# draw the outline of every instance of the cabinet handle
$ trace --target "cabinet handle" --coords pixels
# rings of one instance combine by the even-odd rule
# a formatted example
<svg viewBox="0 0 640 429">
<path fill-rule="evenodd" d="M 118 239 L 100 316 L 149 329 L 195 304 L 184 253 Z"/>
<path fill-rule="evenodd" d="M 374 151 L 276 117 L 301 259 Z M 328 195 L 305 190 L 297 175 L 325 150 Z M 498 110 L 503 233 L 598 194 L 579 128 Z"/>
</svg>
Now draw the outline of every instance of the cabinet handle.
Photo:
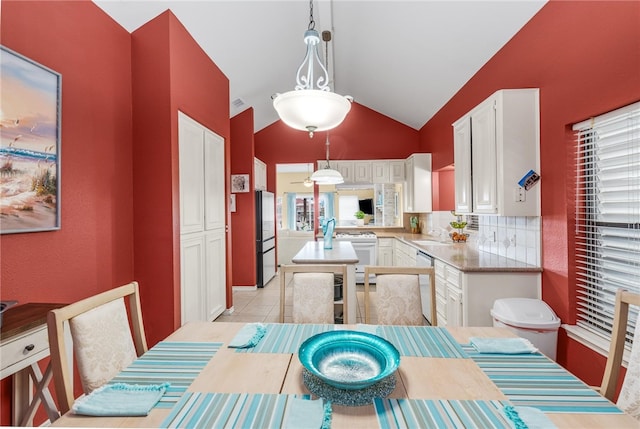
<svg viewBox="0 0 640 429">
<path fill-rule="evenodd" d="M 30 344 L 26 346 L 25 347 L 25 351 L 29 352 L 33 350 L 34 350 L 35 346 L 34 344 Z"/>
</svg>

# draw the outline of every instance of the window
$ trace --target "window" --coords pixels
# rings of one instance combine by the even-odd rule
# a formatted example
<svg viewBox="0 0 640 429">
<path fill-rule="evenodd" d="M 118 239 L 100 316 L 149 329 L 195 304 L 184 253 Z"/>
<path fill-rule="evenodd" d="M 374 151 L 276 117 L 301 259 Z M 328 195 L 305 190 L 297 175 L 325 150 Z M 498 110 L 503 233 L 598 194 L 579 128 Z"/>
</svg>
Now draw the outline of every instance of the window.
<svg viewBox="0 0 640 429">
<path fill-rule="evenodd" d="M 576 185 L 576 245 L 575 249 L 577 290 L 577 326 L 590 332 L 610 339 L 616 292 L 619 287 L 640 293 L 640 102 L 634 104 L 575 125 L 577 170 Z M 630 315 L 627 336 L 631 337 L 637 317 L 637 309 L 633 309 L 634 314 Z"/>
</svg>

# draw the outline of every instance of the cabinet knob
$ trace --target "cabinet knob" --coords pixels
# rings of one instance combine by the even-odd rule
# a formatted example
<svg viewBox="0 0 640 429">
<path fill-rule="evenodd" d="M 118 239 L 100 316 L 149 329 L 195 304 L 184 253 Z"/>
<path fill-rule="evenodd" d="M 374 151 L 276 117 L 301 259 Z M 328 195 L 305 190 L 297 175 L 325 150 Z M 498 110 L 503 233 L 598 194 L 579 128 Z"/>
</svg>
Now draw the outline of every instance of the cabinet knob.
<svg viewBox="0 0 640 429">
<path fill-rule="evenodd" d="M 25 345 L 25 350 L 26 352 L 30 352 L 30 351 L 34 350 L 35 346 L 34 344 L 30 344 L 26 346 Z"/>
</svg>

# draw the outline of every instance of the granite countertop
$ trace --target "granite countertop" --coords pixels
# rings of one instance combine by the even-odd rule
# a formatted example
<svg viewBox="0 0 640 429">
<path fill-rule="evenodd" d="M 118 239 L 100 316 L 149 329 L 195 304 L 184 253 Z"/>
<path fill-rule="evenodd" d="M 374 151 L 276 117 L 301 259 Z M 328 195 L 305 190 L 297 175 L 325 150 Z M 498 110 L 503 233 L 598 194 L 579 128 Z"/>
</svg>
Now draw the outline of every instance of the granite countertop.
<svg viewBox="0 0 640 429">
<path fill-rule="evenodd" d="M 419 245 L 414 242 L 428 240 L 439 241 L 439 239 L 422 234 L 414 234 L 400 230 L 386 229 L 388 230 L 373 230 L 378 238 L 392 238 L 399 239 L 439 260 L 452 266 L 464 272 L 542 272 L 542 268 L 538 266 L 529 264 L 486 252 L 479 251 L 468 243 L 442 243 L 430 245 Z"/>
</svg>

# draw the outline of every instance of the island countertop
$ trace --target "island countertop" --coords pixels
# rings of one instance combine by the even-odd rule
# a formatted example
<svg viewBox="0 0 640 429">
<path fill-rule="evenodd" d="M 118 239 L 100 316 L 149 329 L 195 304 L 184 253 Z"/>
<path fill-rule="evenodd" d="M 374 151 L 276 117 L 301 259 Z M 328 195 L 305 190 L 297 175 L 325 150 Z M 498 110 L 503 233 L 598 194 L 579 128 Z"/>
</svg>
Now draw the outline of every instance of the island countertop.
<svg viewBox="0 0 640 429">
<path fill-rule="evenodd" d="M 351 243 L 352 242 L 333 240 L 333 249 L 324 249 L 324 245 L 323 241 L 308 241 L 297 254 L 292 258 L 292 262 L 298 264 L 354 264 L 360 261 L 359 259 Z"/>
</svg>

